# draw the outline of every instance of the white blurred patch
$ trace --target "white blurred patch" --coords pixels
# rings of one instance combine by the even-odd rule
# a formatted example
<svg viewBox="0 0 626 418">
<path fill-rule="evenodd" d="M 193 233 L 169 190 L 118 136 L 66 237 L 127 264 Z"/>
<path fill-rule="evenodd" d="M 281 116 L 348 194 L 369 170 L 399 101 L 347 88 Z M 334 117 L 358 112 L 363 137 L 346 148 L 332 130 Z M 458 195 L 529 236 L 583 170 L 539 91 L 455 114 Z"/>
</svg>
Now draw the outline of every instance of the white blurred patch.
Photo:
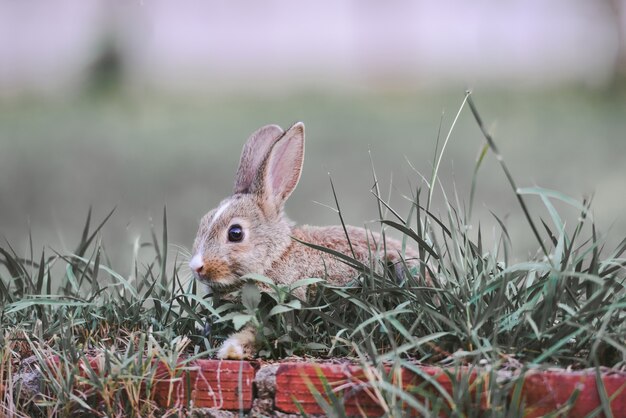
<svg viewBox="0 0 626 418">
<path fill-rule="evenodd" d="M 193 272 L 195 272 L 203 266 L 203 262 L 202 257 L 200 253 L 197 254 L 192 257 L 191 261 L 190 259 L 189 266 Z"/>
</svg>

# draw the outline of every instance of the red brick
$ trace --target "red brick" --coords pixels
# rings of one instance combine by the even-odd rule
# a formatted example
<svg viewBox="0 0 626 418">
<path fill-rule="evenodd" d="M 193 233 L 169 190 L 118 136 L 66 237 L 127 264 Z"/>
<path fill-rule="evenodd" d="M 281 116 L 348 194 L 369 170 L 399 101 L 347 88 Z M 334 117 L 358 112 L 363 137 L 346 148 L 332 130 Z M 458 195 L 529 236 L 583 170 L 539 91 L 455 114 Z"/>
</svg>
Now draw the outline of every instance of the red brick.
<svg viewBox="0 0 626 418">
<path fill-rule="evenodd" d="M 299 409 L 296 405 L 295 399 L 308 414 L 320 414 L 325 413 L 311 393 L 310 385 L 314 386 L 323 396 L 325 392 L 322 382 L 319 377 L 319 372 L 323 375 L 339 398 L 344 398 L 346 413 L 358 415 L 364 413 L 369 416 L 382 415 L 384 411 L 371 388 L 362 367 L 351 365 L 301 363 L 283 363 L 278 369 L 276 376 L 276 385 L 275 406 L 278 410 L 289 413 L 298 413 Z M 451 392 L 452 384 L 448 375 L 444 373 L 443 369 L 434 367 L 424 367 L 420 370 L 433 377 L 449 394 Z M 402 380 L 401 385 L 406 391 L 424 382 L 421 378 L 408 370 L 402 370 L 401 375 L 391 380 L 395 385 L 399 385 L 398 378 Z M 432 386 L 429 390 L 434 391 Z"/>
<path fill-rule="evenodd" d="M 201 408 L 217 408 L 229 410 L 247 410 L 251 408 L 253 397 L 253 382 L 256 370 L 247 362 L 220 360 L 196 360 L 184 366 L 184 370 L 171 370 L 163 363 L 159 364 L 154 382 L 154 400 L 161 406 L 166 407 L 191 405 Z"/>
<path fill-rule="evenodd" d="M 526 406 L 526 417 L 531 418 L 543 416 L 565 405 L 575 391 L 579 389 L 579 393 L 571 409 L 567 410 L 567 416 L 575 418 L 587 416 L 595 409 L 601 406 L 601 400 L 594 370 L 577 371 L 532 371 L 527 373 L 523 387 L 523 394 Z M 610 403 L 610 407 L 615 417 L 626 417 L 626 373 L 621 372 L 610 372 L 602 375 L 602 379 L 608 398 L 615 397 Z"/>
</svg>

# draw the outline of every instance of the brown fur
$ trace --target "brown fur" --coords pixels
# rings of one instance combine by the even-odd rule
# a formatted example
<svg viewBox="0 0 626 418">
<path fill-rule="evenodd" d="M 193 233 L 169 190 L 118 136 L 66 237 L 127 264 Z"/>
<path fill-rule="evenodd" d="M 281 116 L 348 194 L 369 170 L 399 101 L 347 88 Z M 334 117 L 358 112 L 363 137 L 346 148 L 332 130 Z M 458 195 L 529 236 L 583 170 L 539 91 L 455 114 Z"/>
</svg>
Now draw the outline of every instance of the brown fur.
<svg viewBox="0 0 626 418">
<path fill-rule="evenodd" d="M 344 285 L 355 277 L 354 269 L 329 254 L 321 252 L 304 245 L 297 241 L 293 241 L 284 254 L 274 262 L 270 270 L 265 273 L 280 283 L 288 284 L 304 277 L 316 277 L 325 278 L 330 283 L 336 285 Z M 369 267 L 372 257 L 381 256 L 382 248 L 382 239 L 379 234 L 358 227 L 347 226 L 345 232 L 342 226 L 329 226 L 325 227 L 301 226 L 292 229 L 292 236 L 300 241 L 312 243 L 333 249 L 347 255 L 352 255 L 352 250 L 356 259 Z M 386 237 L 385 244 L 387 251 L 385 257 L 389 262 L 399 262 L 402 249 L 401 243 Z M 414 262 L 417 256 L 410 248 L 406 250 L 405 257 L 409 263 Z M 346 237 L 346 230 L 350 241 L 352 249 Z"/>
<path fill-rule="evenodd" d="M 284 203 L 295 188 L 300 177 L 304 155 L 304 124 L 298 123 L 285 132 L 275 125 L 263 127 L 253 134 L 244 146 L 235 182 L 234 195 L 222 201 L 220 205 L 203 217 L 193 248 L 193 253 L 201 255 L 202 265 L 195 269 L 196 277 L 205 284 L 216 288 L 235 286 L 239 283 L 240 277 L 248 273 L 257 273 L 268 277 L 281 284 L 289 284 L 303 278 L 315 277 L 327 279 L 332 284 L 343 285 L 354 278 L 355 272 L 351 267 L 329 255 L 304 245 L 292 238 L 330 248 L 348 255 L 354 255 L 361 262 L 370 266 L 370 255 L 382 256 L 382 241 L 379 235 L 361 228 L 347 227 L 352 249 L 348 243 L 344 229 L 340 226 L 321 227 L 307 226 L 294 227 L 283 211 Z M 253 356 L 255 335 L 253 328 L 245 327 L 242 331 L 232 335 L 224 344 L 218 353 L 220 358 L 237 358 Z M 400 261 L 401 245 L 397 240 L 386 239 L 386 260 L 393 263 Z M 240 242 L 229 242 L 228 229 L 235 224 L 240 225 L 245 234 Z M 417 253 L 407 248 L 405 256 L 410 264 L 417 263 Z M 305 289 L 299 289 L 296 297 L 305 298 Z"/>
</svg>

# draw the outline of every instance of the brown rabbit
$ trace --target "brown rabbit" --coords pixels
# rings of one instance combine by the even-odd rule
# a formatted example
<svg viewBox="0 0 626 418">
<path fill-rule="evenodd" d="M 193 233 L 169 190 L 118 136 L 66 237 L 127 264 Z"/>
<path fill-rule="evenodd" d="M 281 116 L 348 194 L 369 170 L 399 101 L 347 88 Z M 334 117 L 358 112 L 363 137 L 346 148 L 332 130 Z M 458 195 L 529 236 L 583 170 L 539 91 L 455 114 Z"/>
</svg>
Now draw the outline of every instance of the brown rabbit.
<svg viewBox="0 0 626 418">
<path fill-rule="evenodd" d="M 233 195 L 203 217 L 194 243 L 190 267 L 198 280 L 216 289 L 227 289 L 238 285 L 242 276 L 249 273 L 257 273 L 265 276 L 280 284 L 289 284 L 303 278 L 320 277 L 335 285 L 342 285 L 354 278 L 355 272 L 351 267 L 329 255 L 302 244 L 296 240 L 324 246 L 354 256 L 360 261 L 368 265 L 371 254 L 380 250 L 381 240 L 378 234 L 355 227 L 346 227 L 352 245 L 351 249 L 342 226 L 315 227 L 311 226 L 296 226 L 284 215 L 284 204 L 295 188 L 301 175 L 304 155 L 304 125 L 299 121 L 286 131 L 275 125 L 265 126 L 253 133 L 244 146 L 236 176 Z M 245 327 L 226 340 L 218 352 L 218 357 L 237 359 L 254 356 L 255 330 L 251 327 Z M 398 241 L 386 239 L 386 260 L 391 263 L 400 262 L 401 245 Z M 404 255 L 414 263 L 418 255 L 408 248 Z M 300 288 L 299 298 L 305 298 L 305 290 Z"/>
</svg>

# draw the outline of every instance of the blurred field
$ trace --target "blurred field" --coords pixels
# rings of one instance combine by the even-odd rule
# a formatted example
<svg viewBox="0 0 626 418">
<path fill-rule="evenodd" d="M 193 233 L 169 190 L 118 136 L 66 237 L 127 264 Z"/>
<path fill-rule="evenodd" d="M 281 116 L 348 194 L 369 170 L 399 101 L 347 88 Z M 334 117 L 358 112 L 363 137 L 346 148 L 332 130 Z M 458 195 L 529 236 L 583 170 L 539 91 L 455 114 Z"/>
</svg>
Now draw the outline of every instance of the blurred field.
<svg viewBox="0 0 626 418">
<path fill-rule="evenodd" d="M 370 92 L 323 94 L 307 91 L 286 95 L 174 97 L 158 96 L 90 95 L 63 101 L 28 100 L 0 103 L 0 234 L 20 252 L 27 250 L 28 232 L 32 230 L 36 251 L 44 247 L 73 249 L 90 204 L 98 220 L 114 207 L 118 209 L 101 236 L 112 259 L 126 262 L 134 241 L 141 236 L 148 238 L 150 222 L 160 225 L 163 207 L 167 206 L 170 242 L 190 248 L 200 216 L 230 193 L 241 146 L 251 132 L 266 123 L 277 123 L 285 127 L 298 119 L 306 122 L 307 146 L 303 178 L 287 206 L 287 213 L 298 223 L 327 224 L 339 222 L 335 212 L 314 202 L 334 205 L 328 177 L 330 172 L 347 222 L 360 225 L 377 218 L 375 199 L 370 195 L 372 180 L 369 149 L 384 191 L 392 179 L 391 202 L 402 213 L 407 213 L 402 194 L 410 194 L 421 182 L 407 162 L 430 178 L 440 122 L 443 114 L 442 137 L 447 132 L 463 98 L 463 90 L 454 91 Z M 477 91 L 473 95 L 485 122 L 489 126 L 519 186 L 539 186 L 559 190 L 578 199 L 594 194 L 594 217 L 601 233 L 612 229 L 613 244 L 626 230 L 626 94 L 589 92 L 585 90 L 531 91 Z M 517 259 L 525 257 L 536 248 L 511 191 L 491 153 L 480 171 L 473 225 L 476 230 L 479 222 L 487 239 L 494 236 L 492 211 L 506 219 Z M 446 193 L 455 202 L 455 189 L 462 206 L 468 201 L 472 170 L 484 140 L 467 107 L 453 132 L 439 173 Z M 435 211 L 440 206 L 442 195 L 439 190 L 434 199 Z M 566 211 L 571 217 L 570 224 L 578 219 L 576 212 Z"/>
</svg>

